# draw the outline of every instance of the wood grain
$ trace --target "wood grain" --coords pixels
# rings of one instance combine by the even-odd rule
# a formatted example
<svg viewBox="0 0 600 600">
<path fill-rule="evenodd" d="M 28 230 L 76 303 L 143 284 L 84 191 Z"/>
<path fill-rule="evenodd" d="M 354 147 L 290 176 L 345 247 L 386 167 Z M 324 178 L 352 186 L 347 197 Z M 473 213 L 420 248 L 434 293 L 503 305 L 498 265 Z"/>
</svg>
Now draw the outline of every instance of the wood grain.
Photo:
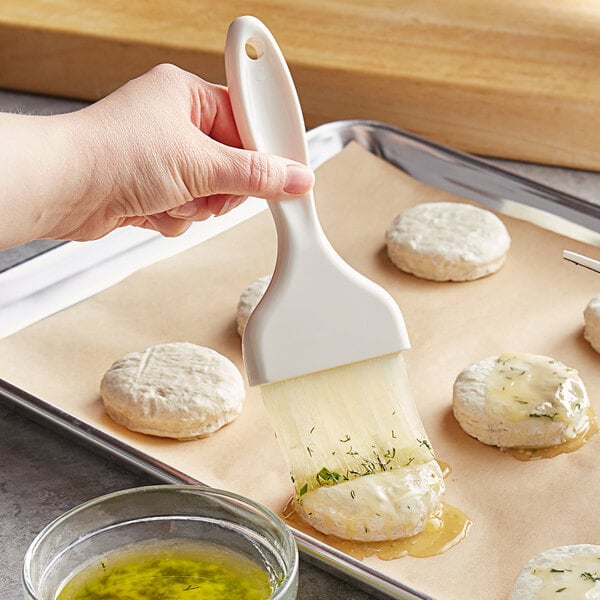
<svg viewBox="0 0 600 600">
<path fill-rule="evenodd" d="M 600 0 L 444 0 L 341 0 L 315 1 L 259 0 L 216 2 L 212 0 L 3 0 L 0 7 L 0 87 L 94 101 L 159 62 L 172 62 L 211 81 L 224 82 L 223 50 L 228 23 L 241 14 L 255 14 L 273 31 L 288 61 L 298 88 L 308 128 L 327 121 L 355 118 L 383 121 L 455 147 L 480 154 L 596 170 L 600 170 L 600 12 Z"/>
</svg>

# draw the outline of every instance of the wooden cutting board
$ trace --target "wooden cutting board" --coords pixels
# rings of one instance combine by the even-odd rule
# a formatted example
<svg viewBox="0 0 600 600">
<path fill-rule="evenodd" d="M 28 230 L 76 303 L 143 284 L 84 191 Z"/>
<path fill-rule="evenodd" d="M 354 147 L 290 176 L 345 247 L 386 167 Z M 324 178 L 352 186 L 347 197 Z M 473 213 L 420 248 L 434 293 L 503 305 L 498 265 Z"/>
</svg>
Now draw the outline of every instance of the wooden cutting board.
<svg viewBox="0 0 600 600">
<path fill-rule="evenodd" d="M 341 119 L 371 119 L 386 122 L 463 150 L 491 156 L 600 170 L 600 0 L 367 0 L 224 0 L 1 0 L 0 5 L 0 87 L 91 100 L 97 99 L 159 62 L 172 62 L 211 81 L 224 82 L 223 49 L 228 25 L 237 15 L 253 14 L 265 22 L 280 43 L 297 84 L 308 127 Z"/>
</svg>

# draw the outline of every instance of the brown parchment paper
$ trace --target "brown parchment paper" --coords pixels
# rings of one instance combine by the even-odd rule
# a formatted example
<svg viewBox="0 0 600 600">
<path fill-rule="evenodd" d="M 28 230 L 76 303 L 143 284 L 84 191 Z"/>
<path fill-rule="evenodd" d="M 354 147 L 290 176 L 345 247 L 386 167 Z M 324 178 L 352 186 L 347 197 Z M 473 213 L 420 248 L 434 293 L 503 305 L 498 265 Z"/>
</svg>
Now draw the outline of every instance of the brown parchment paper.
<svg viewBox="0 0 600 600">
<path fill-rule="evenodd" d="M 470 362 L 506 351 L 521 351 L 549 355 L 580 371 L 596 411 L 600 413 L 600 358 L 583 339 L 583 310 L 589 299 L 600 291 L 600 276 L 562 260 L 563 248 L 600 258 L 599 250 L 502 215 L 513 239 L 508 261 L 500 272 L 484 279 L 462 283 L 432 283 L 400 272 L 386 259 L 383 231 L 402 208 L 424 201 L 459 199 L 427 187 L 353 144 L 319 169 L 316 192 L 318 209 L 325 230 L 338 251 L 350 264 L 390 290 L 403 311 L 413 346 L 406 358 L 414 395 L 438 457 L 451 465 L 445 501 L 462 509 L 474 522 L 466 539 L 443 555 L 425 559 L 405 558 L 385 562 L 373 557 L 365 561 L 377 570 L 441 600 L 504 600 L 518 570 L 532 555 L 559 544 L 600 543 L 600 520 L 596 512 L 600 485 L 600 435 L 594 436 L 580 451 L 551 459 L 523 462 L 481 444 L 464 434 L 451 415 L 451 387 L 458 372 Z M 244 494 L 280 512 L 291 493 L 288 476 L 256 389 L 249 389 L 245 409 L 238 420 L 209 438 L 181 443 L 133 433 L 113 423 L 103 412 L 97 386 L 104 372 L 116 358 L 156 343 L 183 340 L 209 346 L 228 356 L 243 370 L 240 341 L 235 329 L 236 305 L 241 291 L 256 278 L 272 271 L 276 241 L 270 215 L 266 212 L 179 255 L 139 271 L 121 283 L 0 342 L 0 377 L 202 482 Z"/>
</svg>

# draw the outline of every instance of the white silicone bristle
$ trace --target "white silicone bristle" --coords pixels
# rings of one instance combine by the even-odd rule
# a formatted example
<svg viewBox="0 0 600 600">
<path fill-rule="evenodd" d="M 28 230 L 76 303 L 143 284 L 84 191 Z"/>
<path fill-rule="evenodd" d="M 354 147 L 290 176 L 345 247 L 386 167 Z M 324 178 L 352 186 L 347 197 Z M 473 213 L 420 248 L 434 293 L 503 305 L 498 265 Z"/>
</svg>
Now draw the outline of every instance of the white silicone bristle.
<svg viewBox="0 0 600 600">
<path fill-rule="evenodd" d="M 298 496 L 320 486 L 347 481 L 365 475 L 382 472 L 412 464 L 430 461 L 434 456 L 411 394 L 402 354 L 392 354 L 268 385 L 261 386 L 265 406 L 290 470 Z"/>
</svg>

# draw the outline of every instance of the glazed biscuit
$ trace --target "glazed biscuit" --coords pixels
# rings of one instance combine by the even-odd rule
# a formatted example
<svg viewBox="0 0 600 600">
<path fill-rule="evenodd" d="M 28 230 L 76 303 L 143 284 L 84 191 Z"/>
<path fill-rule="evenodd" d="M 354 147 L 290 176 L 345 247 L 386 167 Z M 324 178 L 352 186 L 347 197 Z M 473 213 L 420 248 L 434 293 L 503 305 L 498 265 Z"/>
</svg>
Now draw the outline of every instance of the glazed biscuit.
<svg viewBox="0 0 600 600">
<path fill-rule="evenodd" d="M 553 598 L 569 600 L 580 600 L 596 598 L 600 598 L 600 546 L 589 544 L 576 544 L 578 545 L 560 546 L 544 551 L 527 562 L 514 581 L 508 600 L 540 600 L 544 598 Z"/>
<path fill-rule="evenodd" d="M 341 538 L 360 541 L 385 541 L 416 535 L 423 530 L 428 519 L 439 507 L 445 488 L 442 471 L 436 460 L 423 463 L 413 464 L 388 471 L 364 476 L 331 486 L 318 487 L 301 498 L 298 504 L 298 511 L 301 517 L 322 533 L 335 535 Z"/>
<path fill-rule="evenodd" d="M 520 353 L 508 353 L 476 362 L 463 369 L 453 384 L 453 410 L 455 418 L 466 433 L 486 444 L 506 448 L 541 448 L 555 446 L 575 437 L 590 426 L 589 410 L 590 402 L 584 385 L 577 372 L 554 359 L 544 356 Z"/>
</svg>

